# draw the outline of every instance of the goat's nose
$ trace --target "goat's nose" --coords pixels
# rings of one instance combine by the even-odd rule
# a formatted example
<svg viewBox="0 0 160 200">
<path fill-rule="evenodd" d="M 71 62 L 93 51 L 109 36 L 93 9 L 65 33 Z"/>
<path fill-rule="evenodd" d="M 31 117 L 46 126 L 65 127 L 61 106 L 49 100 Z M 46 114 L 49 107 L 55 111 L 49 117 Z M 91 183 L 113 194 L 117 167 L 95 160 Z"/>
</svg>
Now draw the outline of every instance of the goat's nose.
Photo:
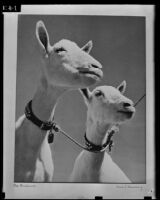
<svg viewBox="0 0 160 200">
<path fill-rule="evenodd" d="M 86 58 L 86 62 L 88 62 L 88 63 L 90 66 L 91 67 L 95 68 L 99 69 L 97 68 L 101 69 L 102 67 L 101 63 L 90 55 L 91 54 L 84 54 L 88 56 L 84 57 Z"/>
<path fill-rule="evenodd" d="M 123 105 L 124 109 L 125 108 L 132 106 L 132 104 L 128 102 L 124 102 Z"/>
<path fill-rule="evenodd" d="M 90 65 L 94 68 L 100 68 L 100 67 L 94 64 L 92 64 Z"/>
<path fill-rule="evenodd" d="M 97 63 L 91 64 L 91 67 L 99 69 L 103 68 L 102 67 L 102 66 L 99 62 L 95 62 Z"/>
</svg>

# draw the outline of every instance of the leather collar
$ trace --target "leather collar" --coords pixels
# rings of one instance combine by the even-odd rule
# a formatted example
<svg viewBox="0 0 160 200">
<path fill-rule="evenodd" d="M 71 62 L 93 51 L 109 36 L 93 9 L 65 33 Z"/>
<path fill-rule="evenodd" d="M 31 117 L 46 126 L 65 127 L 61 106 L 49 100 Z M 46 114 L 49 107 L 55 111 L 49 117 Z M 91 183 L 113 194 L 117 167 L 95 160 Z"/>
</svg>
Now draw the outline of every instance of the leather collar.
<svg viewBox="0 0 160 200">
<path fill-rule="evenodd" d="M 54 128 L 54 122 L 50 121 L 42 121 L 36 116 L 35 115 L 32 110 L 32 100 L 26 105 L 25 110 L 25 115 L 27 119 L 31 121 L 31 122 L 37 126 L 42 130 L 46 130 L 44 131 L 50 130 Z"/>
<path fill-rule="evenodd" d="M 84 136 L 85 140 L 85 143 L 89 151 L 97 152 L 101 152 L 106 148 L 109 143 L 108 139 L 103 145 L 97 145 L 88 140 L 87 135 L 86 137 L 86 132 Z"/>
</svg>

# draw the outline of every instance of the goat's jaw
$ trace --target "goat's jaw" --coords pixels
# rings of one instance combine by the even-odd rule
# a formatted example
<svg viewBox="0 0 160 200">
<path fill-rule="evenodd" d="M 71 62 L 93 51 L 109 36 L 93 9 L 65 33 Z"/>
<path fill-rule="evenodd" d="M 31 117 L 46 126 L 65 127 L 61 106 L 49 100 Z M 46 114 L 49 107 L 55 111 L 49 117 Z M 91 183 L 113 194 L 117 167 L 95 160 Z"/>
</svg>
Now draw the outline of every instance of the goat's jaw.
<svg viewBox="0 0 160 200">
<path fill-rule="evenodd" d="M 102 70 L 98 69 L 93 69 L 95 70 L 86 70 L 82 71 L 84 70 L 79 70 L 78 73 L 80 77 L 82 80 L 83 83 L 84 81 L 84 85 L 82 88 L 84 87 L 85 86 L 86 87 L 88 87 L 96 83 L 102 79 L 103 75 L 103 74 Z"/>
<path fill-rule="evenodd" d="M 97 80 L 101 79 L 103 77 L 103 73 L 102 70 L 98 69 L 99 70 L 88 70 L 82 71 L 84 70 L 79 70 L 79 74 L 83 74 L 84 76 L 93 78 Z"/>
<path fill-rule="evenodd" d="M 124 110 L 122 110 L 116 111 L 123 116 L 123 117 L 127 119 L 131 119 L 134 115 L 135 113 L 135 109 L 134 108 L 132 109 L 128 110 L 130 109 Z"/>
<path fill-rule="evenodd" d="M 79 74 L 82 78 L 88 85 L 88 86 L 92 86 L 91 85 L 96 83 L 96 82 L 101 80 L 103 76 L 103 73 L 101 69 L 89 68 L 80 68 L 82 69 L 78 69 L 78 72 Z"/>
</svg>

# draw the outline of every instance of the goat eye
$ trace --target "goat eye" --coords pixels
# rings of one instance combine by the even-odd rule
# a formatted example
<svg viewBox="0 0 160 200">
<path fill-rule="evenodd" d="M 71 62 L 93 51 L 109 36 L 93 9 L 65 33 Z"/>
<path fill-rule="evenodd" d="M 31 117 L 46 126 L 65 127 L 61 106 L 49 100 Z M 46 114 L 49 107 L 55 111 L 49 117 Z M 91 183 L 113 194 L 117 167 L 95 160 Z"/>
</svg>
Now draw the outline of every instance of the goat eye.
<svg viewBox="0 0 160 200">
<path fill-rule="evenodd" d="M 59 47 L 61 48 L 57 48 L 56 47 L 55 52 L 58 53 L 66 51 L 63 47 Z"/>
<path fill-rule="evenodd" d="M 102 96 L 104 96 L 104 93 L 102 91 L 98 90 L 95 92 L 95 96 L 97 97 Z"/>
</svg>

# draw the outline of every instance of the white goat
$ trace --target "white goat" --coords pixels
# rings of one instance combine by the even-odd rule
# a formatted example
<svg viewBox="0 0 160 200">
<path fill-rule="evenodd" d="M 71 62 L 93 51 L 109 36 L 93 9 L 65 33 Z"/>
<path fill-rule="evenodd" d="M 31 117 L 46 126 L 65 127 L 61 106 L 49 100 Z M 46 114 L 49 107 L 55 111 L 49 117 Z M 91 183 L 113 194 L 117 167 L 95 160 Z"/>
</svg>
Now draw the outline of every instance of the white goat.
<svg viewBox="0 0 160 200">
<path fill-rule="evenodd" d="M 86 135 L 87 139 L 92 143 L 96 145 L 103 145 L 107 139 L 108 135 L 107 131 L 115 124 L 120 124 L 132 118 L 135 112 L 135 109 L 132 101 L 124 96 L 123 94 L 126 88 L 126 83 L 124 80 L 117 88 L 117 89 L 111 86 L 100 86 L 96 88 L 91 92 L 87 89 L 82 89 L 81 92 L 85 100 L 85 102 L 88 108 L 87 116 Z M 128 178 L 112 159 L 107 152 L 102 152 L 96 153 L 90 152 L 83 150 L 77 158 L 75 162 L 73 170 L 69 180 L 72 182 L 93 182 L 98 183 L 96 182 L 115 183 L 129 183 L 130 181 Z"/>
<path fill-rule="evenodd" d="M 88 54 L 92 47 L 92 41 L 89 42 L 80 49 L 74 42 L 64 39 L 58 42 L 51 46 L 49 40 L 49 36 L 45 26 L 43 22 L 39 21 L 36 26 L 36 37 L 40 46 L 41 52 L 41 59 L 43 63 L 42 74 L 40 79 L 40 83 L 36 92 L 32 100 L 32 108 L 34 115 L 42 121 L 47 121 L 52 119 L 54 115 L 54 111 L 57 103 L 60 97 L 65 92 L 71 89 L 76 89 L 90 86 L 100 80 L 103 74 L 101 70 L 102 66 L 98 61 Z M 23 115 L 18 120 L 16 124 L 15 147 L 15 182 L 37 182 L 52 181 L 53 176 L 54 168 L 50 147 L 47 141 L 47 131 L 42 130 Z"/>
</svg>

